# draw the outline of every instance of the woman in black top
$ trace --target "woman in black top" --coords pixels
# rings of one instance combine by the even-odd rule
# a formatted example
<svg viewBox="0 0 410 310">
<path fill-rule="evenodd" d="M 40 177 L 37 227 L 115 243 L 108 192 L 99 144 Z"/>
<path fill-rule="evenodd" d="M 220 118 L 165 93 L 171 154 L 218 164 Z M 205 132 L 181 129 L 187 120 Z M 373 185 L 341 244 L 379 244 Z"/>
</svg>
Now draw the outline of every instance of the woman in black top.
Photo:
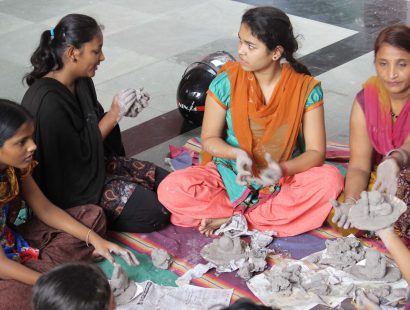
<svg viewBox="0 0 410 310">
<path fill-rule="evenodd" d="M 34 137 L 39 150 L 34 157 L 41 163 L 33 175 L 42 190 L 53 203 L 65 209 L 88 203 L 98 204 L 104 208 L 110 224 L 109 229 L 133 232 L 148 232 L 160 229 L 169 223 L 169 213 L 157 199 L 156 190 L 160 182 L 169 173 L 151 163 L 125 157 L 118 122 L 131 108 L 139 112 L 144 106 L 137 107 L 137 90 L 129 89 L 119 92 L 113 99 L 110 109 L 106 114 L 98 101 L 92 79 L 98 66 L 105 58 L 102 51 L 103 37 L 100 27 L 94 19 L 88 16 L 79 14 L 70 14 L 61 19 L 55 28 L 43 32 L 38 47 L 31 57 L 33 71 L 25 75 L 25 80 L 30 87 L 23 98 L 22 104 L 34 115 L 36 124 Z"/>
</svg>

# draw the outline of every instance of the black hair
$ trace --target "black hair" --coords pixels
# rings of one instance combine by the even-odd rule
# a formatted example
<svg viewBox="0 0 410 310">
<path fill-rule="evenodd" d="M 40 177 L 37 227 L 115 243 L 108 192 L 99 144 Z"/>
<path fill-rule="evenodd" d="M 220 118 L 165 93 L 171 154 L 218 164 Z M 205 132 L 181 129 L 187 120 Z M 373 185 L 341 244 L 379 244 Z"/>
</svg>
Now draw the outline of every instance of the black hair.
<svg viewBox="0 0 410 310">
<path fill-rule="evenodd" d="M 285 58 L 295 71 L 309 75 L 311 75 L 306 66 L 294 58 L 294 54 L 298 49 L 298 43 L 293 33 L 293 28 L 289 18 L 282 10 L 269 6 L 263 6 L 261 7 L 251 8 L 244 13 L 241 23 L 245 24 L 250 28 L 252 35 L 256 37 L 265 44 L 268 50 L 273 51 L 277 46 L 281 46 L 285 49 L 282 55 Z"/>
<path fill-rule="evenodd" d="M 31 115 L 26 108 L 16 103 L 6 99 L 0 99 L 0 147 L 2 147 L 6 140 L 10 139 L 23 124 L 29 121 L 32 121 L 33 119 Z"/>
<path fill-rule="evenodd" d="M 106 277 L 102 271 L 95 265 L 83 263 L 70 263 L 60 266 L 42 275 L 35 284 L 33 288 L 32 306 L 33 310 L 108 310 L 110 305 L 111 291 L 110 286 Z"/>
<path fill-rule="evenodd" d="M 402 49 L 410 53 L 410 27 L 403 24 L 397 24 L 388 27 L 382 30 L 379 34 L 375 42 L 374 49 L 375 55 L 376 55 L 382 44 L 386 43 L 398 48 Z"/>
<path fill-rule="evenodd" d="M 276 310 L 272 308 L 267 306 L 259 305 L 256 304 L 250 300 L 245 298 L 241 298 L 236 302 L 228 307 L 221 309 L 224 310 Z"/>
<path fill-rule="evenodd" d="M 89 16 L 80 14 L 70 14 L 63 17 L 58 23 L 54 29 L 44 31 L 41 36 L 39 45 L 32 55 L 30 60 L 33 68 L 31 72 L 26 74 L 23 79 L 29 86 L 33 84 L 34 81 L 42 77 L 52 70 L 60 70 L 63 66 L 63 54 L 67 47 L 72 46 L 78 49 L 82 47 L 83 44 L 91 41 L 101 30 L 101 26 L 97 23 L 95 19 Z"/>
</svg>

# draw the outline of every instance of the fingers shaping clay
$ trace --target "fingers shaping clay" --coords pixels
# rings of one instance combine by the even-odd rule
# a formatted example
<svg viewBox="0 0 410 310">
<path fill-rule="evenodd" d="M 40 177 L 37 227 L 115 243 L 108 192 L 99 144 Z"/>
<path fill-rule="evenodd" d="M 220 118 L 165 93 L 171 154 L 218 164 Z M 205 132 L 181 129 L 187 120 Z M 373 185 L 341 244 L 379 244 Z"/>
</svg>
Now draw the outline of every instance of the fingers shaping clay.
<svg viewBox="0 0 410 310">
<path fill-rule="evenodd" d="M 373 280 L 389 282 L 393 282 L 397 281 L 401 278 L 401 274 L 398 268 L 391 266 L 387 266 L 387 260 L 385 256 L 378 251 L 374 249 L 368 249 L 365 255 L 366 261 L 365 266 L 356 265 L 351 267 L 346 271 L 355 276 L 356 278 L 368 280 Z"/>
<path fill-rule="evenodd" d="M 380 193 L 381 192 L 375 191 L 367 192 L 363 191 L 360 198 L 355 205 L 352 206 L 349 213 L 349 218 L 353 226 L 359 229 L 365 230 L 376 231 L 391 226 L 395 223 L 402 213 L 406 211 L 407 207 L 403 201 L 394 196 Z"/>
</svg>

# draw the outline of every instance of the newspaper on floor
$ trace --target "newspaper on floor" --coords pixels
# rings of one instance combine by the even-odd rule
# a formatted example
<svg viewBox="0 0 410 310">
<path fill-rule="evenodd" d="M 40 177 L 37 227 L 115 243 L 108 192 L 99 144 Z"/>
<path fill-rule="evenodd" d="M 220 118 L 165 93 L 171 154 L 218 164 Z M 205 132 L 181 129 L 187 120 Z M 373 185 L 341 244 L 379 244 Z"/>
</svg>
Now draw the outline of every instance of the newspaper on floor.
<svg viewBox="0 0 410 310">
<path fill-rule="evenodd" d="M 204 309 L 217 310 L 229 306 L 230 301 L 233 293 L 233 289 L 223 289 L 203 288 L 191 285 L 187 285 L 180 287 L 161 286 L 150 281 L 147 281 L 137 284 L 142 287 L 139 295 L 134 298 L 130 303 L 116 307 L 119 310 L 153 310 L 169 309 L 188 310 L 206 310 Z"/>
<path fill-rule="evenodd" d="M 263 249 L 269 245 L 273 240 L 273 236 L 277 233 L 270 231 L 266 231 L 248 230 L 248 227 L 246 219 L 242 214 L 234 214 L 229 220 L 229 221 L 222 225 L 219 229 L 215 231 L 215 234 L 225 234 L 233 238 L 241 236 L 250 236 L 251 240 L 251 248 L 256 250 Z"/>
<path fill-rule="evenodd" d="M 204 264 L 198 264 L 194 267 L 185 272 L 183 275 L 176 279 L 175 283 L 179 286 L 181 286 L 188 285 L 192 279 L 200 278 L 201 277 L 207 272 L 211 269 L 218 267 L 214 264 L 209 262 L 210 263 Z"/>
<path fill-rule="evenodd" d="M 379 290 L 386 287 L 386 283 L 382 281 L 372 281 L 355 279 L 351 274 L 334 268 L 329 266 L 324 268 L 315 265 L 309 262 L 309 256 L 302 260 L 285 259 L 272 267 L 270 271 L 266 271 L 250 279 L 247 284 L 251 291 L 266 305 L 287 310 L 301 310 L 310 309 L 319 304 L 331 307 L 335 307 L 339 305 L 347 298 L 355 298 L 355 294 L 357 290 L 363 290 L 370 291 Z M 284 290 L 282 291 L 275 289 L 271 279 L 279 275 L 284 275 L 283 268 L 295 268 L 290 266 L 300 266 L 297 281 L 288 280 L 287 285 L 290 286 L 290 294 Z M 383 306 L 392 304 L 406 296 L 405 289 L 407 286 L 406 280 L 402 279 L 388 284 L 391 289 L 391 293 L 383 298 Z M 323 251 L 311 255 L 322 255 Z M 364 264 L 362 260 L 359 264 Z"/>
</svg>

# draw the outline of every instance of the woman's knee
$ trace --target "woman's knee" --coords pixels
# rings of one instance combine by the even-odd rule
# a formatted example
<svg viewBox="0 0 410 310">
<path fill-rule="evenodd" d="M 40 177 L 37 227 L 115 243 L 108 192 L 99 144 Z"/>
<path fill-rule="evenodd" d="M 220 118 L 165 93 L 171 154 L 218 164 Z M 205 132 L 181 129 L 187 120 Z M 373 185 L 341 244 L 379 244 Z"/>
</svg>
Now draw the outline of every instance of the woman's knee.
<svg viewBox="0 0 410 310">
<path fill-rule="evenodd" d="M 180 197 L 182 193 L 181 188 L 181 179 L 188 177 L 184 170 L 186 169 L 177 171 L 171 173 L 165 177 L 159 185 L 157 191 L 158 200 L 165 206 L 167 207 L 170 203 L 174 202 L 176 198 Z"/>
<path fill-rule="evenodd" d="M 321 167 L 320 180 L 323 185 L 323 190 L 330 193 L 334 193 L 334 194 L 338 195 L 343 191 L 344 185 L 344 178 L 337 168 L 331 165 L 326 164 Z"/>
<path fill-rule="evenodd" d="M 97 234 L 102 235 L 106 234 L 107 223 L 105 215 L 103 209 L 97 205 L 89 204 L 85 204 L 87 205 L 82 205 L 71 208 L 66 211 L 80 222 L 86 226 L 93 229 Z"/>
</svg>

